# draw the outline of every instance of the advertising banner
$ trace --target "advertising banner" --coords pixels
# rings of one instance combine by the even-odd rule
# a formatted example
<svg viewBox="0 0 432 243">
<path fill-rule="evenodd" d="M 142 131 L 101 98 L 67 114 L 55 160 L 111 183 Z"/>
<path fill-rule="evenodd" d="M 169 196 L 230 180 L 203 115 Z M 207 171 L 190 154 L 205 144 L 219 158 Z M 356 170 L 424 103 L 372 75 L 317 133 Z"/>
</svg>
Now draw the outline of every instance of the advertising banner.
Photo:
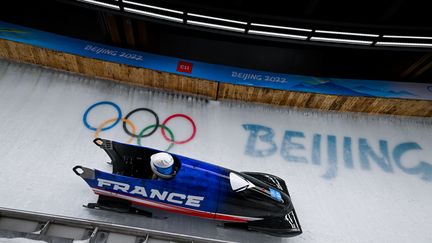
<svg viewBox="0 0 432 243">
<path fill-rule="evenodd" d="M 422 83 L 367 80 L 343 79 L 317 77 L 277 73 L 247 69 L 207 63 L 170 57 L 137 51 L 119 48 L 78 39 L 62 36 L 16 25 L 0 21 L 0 38 L 72 54 L 105 61 L 123 64 L 198 78 L 226 83 L 291 91 L 308 92 L 335 95 L 394 98 L 407 99 L 432 100 L 432 85 Z"/>
</svg>

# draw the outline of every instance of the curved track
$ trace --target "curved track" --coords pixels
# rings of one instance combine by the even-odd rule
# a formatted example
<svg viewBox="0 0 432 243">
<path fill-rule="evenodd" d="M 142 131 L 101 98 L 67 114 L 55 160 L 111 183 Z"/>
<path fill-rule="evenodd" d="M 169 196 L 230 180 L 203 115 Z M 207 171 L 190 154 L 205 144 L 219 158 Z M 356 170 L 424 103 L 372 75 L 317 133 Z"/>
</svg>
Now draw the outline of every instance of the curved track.
<svg viewBox="0 0 432 243">
<path fill-rule="evenodd" d="M 107 81 L 95 80 L 32 66 L 0 61 L 0 206 L 23 210 L 103 221 L 151 229 L 231 241 L 250 242 L 431 242 L 430 226 L 432 222 L 432 198 L 430 194 L 432 187 L 432 119 L 403 118 L 343 113 L 326 113 L 318 111 L 289 109 L 230 102 L 214 102 L 127 86 Z M 138 132 L 150 126 L 156 129 L 154 133 L 141 139 L 140 143 L 209 162 L 241 171 L 261 171 L 278 175 L 286 181 L 304 232 L 298 237 L 287 239 L 219 227 L 216 222 L 178 215 L 160 213 L 160 218 L 150 219 L 145 217 L 85 209 L 82 205 L 97 199 L 82 181 L 70 169 L 77 164 L 109 171 L 108 157 L 91 143 L 96 131 L 87 128 L 83 122 L 84 112 L 92 105 L 101 101 L 114 102 L 121 110 L 123 116 L 138 108 L 150 109 L 158 115 L 160 125 L 168 127 L 165 136 L 152 114 L 144 111 L 135 113 L 129 117 Z M 86 117 L 91 126 L 96 128 L 108 120 L 118 120 L 117 110 L 107 105 L 95 107 Z M 137 144 L 137 139 L 127 134 L 120 121 L 110 129 L 99 128 L 99 136 Z M 182 114 L 189 117 L 192 121 L 174 114 Z M 125 124 L 132 133 L 132 125 Z"/>
</svg>

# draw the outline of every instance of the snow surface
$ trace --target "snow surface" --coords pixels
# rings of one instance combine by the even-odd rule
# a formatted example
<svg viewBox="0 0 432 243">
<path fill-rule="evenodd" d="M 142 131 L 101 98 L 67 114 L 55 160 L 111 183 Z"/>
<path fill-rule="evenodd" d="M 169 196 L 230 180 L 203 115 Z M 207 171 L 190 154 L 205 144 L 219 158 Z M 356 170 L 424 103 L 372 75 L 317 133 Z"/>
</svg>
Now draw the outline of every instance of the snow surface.
<svg viewBox="0 0 432 243">
<path fill-rule="evenodd" d="M 119 84 L 110 81 L 96 80 L 33 66 L 0 61 L 0 206 L 46 213 L 99 220 L 165 231 L 244 242 L 432 242 L 432 180 L 430 167 L 432 159 L 432 119 L 380 116 L 346 113 L 333 113 L 310 110 L 290 109 L 223 101 L 210 101 Z M 82 115 L 90 105 L 103 100 L 114 102 L 120 106 L 124 115 L 138 107 L 152 108 L 162 121 L 171 114 L 182 113 L 192 117 L 197 127 L 196 137 L 188 143 L 175 146 L 169 151 L 241 171 L 260 171 L 277 175 L 286 181 L 304 233 L 295 238 L 278 238 L 258 233 L 221 228 L 214 221 L 167 213 L 168 219 L 150 219 L 146 217 L 86 209 L 81 206 L 97 199 L 84 182 L 72 172 L 71 168 L 77 164 L 110 172 L 109 157 L 92 143 L 94 132 L 83 126 Z M 89 113 L 88 120 L 94 126 L 117 116 L 115 110 L 108 106 L 98 106 Z M 191 125 L 183 118 L 174 118 L 166 124 L 174 133 L 177 140 L 186 139 L 191 133 Z M 126 142 L 129 138 L 119 124 L 110 130 L 101 132 L 100 137 Z M 164 149 L 170 144 L 158 132 L 142 140 L 143 145 Z M 131 117 L 139 130 L 155 122 L 148 113 L 141 112 Z"/>
</svg>

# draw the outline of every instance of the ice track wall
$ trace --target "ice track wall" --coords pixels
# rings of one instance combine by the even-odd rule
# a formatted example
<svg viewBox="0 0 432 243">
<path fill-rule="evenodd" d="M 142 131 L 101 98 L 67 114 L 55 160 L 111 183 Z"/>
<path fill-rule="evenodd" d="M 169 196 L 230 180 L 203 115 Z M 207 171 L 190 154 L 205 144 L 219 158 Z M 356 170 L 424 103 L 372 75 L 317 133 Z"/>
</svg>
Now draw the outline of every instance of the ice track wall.
<svg viewBox="0 0 432 243">
<path fill-rule="evenodd" d="M 232 102 L 212 102 L 113 83 L 0 60 L 0 206 L 67 216 L 93 219 L 154 229 L 243 242 L 432 242 L 430 227 L 432 223 L 432 142 L 432 119 L 362 115 L 350 113 L 331 113 L 308 110 L 285 109 Z M 282 239 L 255 233 L 222 228 L 212 221 L 163 213 L 168 219 L 154 219 L 85 209 L 81 205 L 97 199 L 83 182 L 73 174 L 71 169 L 76 163 L 109 171 L 108 157 L 91 142 L 97 131 L 99 136 L 124 142 L 139 143 L 125 132 L 120 122 L 108 129 L 118 117 L 123 118 L 136 108 L 150 108 L 173 134 L 175 143 L 169 142 L 171 134 L 167 130 L 164 136 L 160 127 L 150 136 L 141 139 L 140 144 L 170 151 L 241 171 L 260 171 L 275 174 L 286 180 L 304 232 L 301 236 L 289 239 Z M 128 116 L 137 133 L 155 123 L 154 114 L 144 109 Z M 100 101 L 109 102 L 96 105 Z M 126 128 L 133 130 L 130 124 Z M 155 127 L 149 127 L 146 133 Z"/>
</svg>

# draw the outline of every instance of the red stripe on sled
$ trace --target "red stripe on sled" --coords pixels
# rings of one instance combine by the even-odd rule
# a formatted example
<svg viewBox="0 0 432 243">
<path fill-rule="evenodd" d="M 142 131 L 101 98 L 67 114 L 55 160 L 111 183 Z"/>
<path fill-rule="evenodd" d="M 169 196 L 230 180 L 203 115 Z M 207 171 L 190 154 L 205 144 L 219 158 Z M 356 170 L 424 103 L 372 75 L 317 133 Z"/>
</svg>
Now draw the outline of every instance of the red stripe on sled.
<svg viewBox="0 0 432 243">
<path fill-rule="evenodd" d="M 198 210 L 191 209 L 183 207 L 171 205 L 164 203 L 152 201 L 141 198 L 121 194 L 103 190 L 95 188 L 92 188 L 95 194 L 107 196 L 117 198 L 124 199 L 130 201 L 135 204 L 153 208 L 161 209 L 166 211 L 185 214 L 199 217 L 213 219 L 223 221 L 228 221 L 233 222 L 244 223 L 250 221 L 259 220 L 262 218 L 257 218 L 238 216 L 223 214 L 214 213 Z"/>
</svg>

